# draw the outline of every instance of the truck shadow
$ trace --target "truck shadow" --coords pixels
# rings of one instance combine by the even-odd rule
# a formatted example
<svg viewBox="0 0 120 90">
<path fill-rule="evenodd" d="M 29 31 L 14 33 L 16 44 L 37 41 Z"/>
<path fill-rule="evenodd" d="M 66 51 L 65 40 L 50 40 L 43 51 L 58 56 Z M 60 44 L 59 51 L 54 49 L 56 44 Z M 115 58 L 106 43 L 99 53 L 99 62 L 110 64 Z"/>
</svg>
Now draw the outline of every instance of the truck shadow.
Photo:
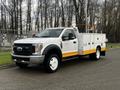
<svg viewBox="0 0 120 90">
<path fill-rule="evenodd" d="M 89 66 L 99 62 L 101 62 L 101 60 L 104 60 L 104 58 L 100 58 L 102 59 L 99 61 L 91 60 L 87 57 L 80 57 L 82 58 L 74 59 L 62 62 L 61 67 L 60 65 L 60 70 L 58 70 L 58 72 L 62 71 L 63 69 L 63 71 L 67 69 L 69 70 L 69 68 L 79 67 L 79 68 L 83 66 Z M 30 73 L 34 74 L 32 73 L 36 74 L 40 73 L 44 75 L 45 75 L 45 71 L 42 64 L 40 65 L 32 65 L 27 68 L 23 69 L 17 68 L 17 71 L 21 73 L 21 72 L 26 73 L 32 74 Z"/>
<path fill-rule="evenodd" d="M 83 56 L 85 57 L 76 58 L 78 59 L 73 59 L 66 61 L 62 62 L 62 66 L 63 68 L 67 67 L 71 66 L 70 67 L 78 65 L 80 66 L 84 65 L 88 65 L 89 63 L 89 65 L 93 63 L 97 62 L 97 60 L 92 60 L 88 58 L 90 57 L 87 56 Z M 103 59 L 102 57 L 101 59 Z"/>
</svg>

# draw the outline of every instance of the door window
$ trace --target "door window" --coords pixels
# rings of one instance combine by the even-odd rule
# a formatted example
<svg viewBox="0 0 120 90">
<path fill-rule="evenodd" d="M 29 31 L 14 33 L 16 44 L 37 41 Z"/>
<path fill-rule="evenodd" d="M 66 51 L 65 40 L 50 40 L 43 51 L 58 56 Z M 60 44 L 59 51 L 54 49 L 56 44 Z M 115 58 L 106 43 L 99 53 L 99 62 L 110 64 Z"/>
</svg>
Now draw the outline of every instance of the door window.
<svg viewBox="0 0 120 90">
<path fill-rule="evenodd" d="M 70 29 L 69 29 L 65 31 L 62 37 L 63 41 L 70 40 L 72 40 L 76 38 L 74 31 Z"/>
</svg>

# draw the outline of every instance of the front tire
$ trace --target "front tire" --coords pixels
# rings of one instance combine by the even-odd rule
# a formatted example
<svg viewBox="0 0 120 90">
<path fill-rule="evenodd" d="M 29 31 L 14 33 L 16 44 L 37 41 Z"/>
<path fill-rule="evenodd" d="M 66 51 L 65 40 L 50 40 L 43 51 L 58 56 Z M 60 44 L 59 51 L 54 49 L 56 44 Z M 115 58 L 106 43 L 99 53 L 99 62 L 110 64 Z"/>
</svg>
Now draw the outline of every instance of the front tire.
<svg viewBox="0 0 120 90">
<path fill-rule="evenodd" d="M 54 54 L 50 54 L 52 55 L 47 55 L 46 59 L 45 57 L 44 66 L 45 70 L 50 73 L 56 72 L 58 70 L 60 63 L 60 57 L 59 59 L 58 55 Z"/>
</svg>

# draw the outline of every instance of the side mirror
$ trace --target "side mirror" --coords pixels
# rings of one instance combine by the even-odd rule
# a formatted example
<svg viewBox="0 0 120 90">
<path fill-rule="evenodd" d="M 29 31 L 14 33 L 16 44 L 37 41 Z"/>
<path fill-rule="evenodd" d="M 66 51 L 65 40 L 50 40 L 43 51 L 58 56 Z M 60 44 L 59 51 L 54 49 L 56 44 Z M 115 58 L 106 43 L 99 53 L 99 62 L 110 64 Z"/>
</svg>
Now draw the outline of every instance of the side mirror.
<svg viewBox="0 0 120 90">
<path fill-rule="evenodd" d="M 74 37 L 73 33 L 69 33 L 69 39 L 75 39 L 75 35 Z"/>
<path fill-rule="evenodd" d="M 62 36 L 62 40 L 64 41 L 69 40 L 69 37 L 67 36 Z"/>
<path fill-rule="evenodd" d="M 32 34 L 33 39 L 35 36 L 35 34 Z"/>
</svg>

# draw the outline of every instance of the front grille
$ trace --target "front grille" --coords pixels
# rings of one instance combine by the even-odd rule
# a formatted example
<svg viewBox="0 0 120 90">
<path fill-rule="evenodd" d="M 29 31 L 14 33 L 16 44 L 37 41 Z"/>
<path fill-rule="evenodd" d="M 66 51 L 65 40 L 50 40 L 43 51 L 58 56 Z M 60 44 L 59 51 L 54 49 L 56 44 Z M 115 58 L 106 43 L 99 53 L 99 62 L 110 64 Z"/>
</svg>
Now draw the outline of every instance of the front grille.
<svg viewBox="0 0 120 90">
<path fill-rule="evenodd" d="M 26 55 L 27 56 L 32 55 L 34 48 L 33 50 L 34 46 L 31 45 L 33 44 L 14 44 L 14 46 L 13 50 L 15 55 Z"/>
</svg>

